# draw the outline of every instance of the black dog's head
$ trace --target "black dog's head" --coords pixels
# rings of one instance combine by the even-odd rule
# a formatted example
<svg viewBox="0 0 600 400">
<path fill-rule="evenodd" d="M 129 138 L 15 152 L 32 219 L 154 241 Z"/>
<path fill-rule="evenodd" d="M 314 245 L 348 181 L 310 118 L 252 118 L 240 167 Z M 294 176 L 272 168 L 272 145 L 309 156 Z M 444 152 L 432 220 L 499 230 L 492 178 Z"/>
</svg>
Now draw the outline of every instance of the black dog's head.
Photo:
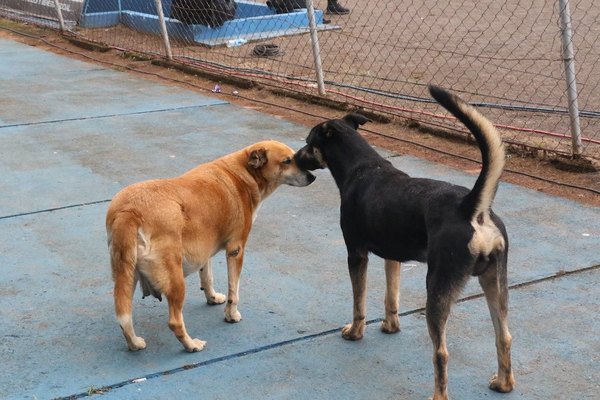
<svg viewBox="0 0 600 400">
<path fill-rule="evenodd" d="M 341 119 L 330 120 L 319 124 L 312 128 L 306 140 L 307 145 L 296 152 L 294 158 L 299 168 L 306 170 L 313 170 L 327 168 L 327 162 L 324 150 L 328 143 L 340 135 L 355 133 L 359 126 L 371 121 L 371 120 L 362 115 L 354 113 L 349 113 Z"/>
</svg>

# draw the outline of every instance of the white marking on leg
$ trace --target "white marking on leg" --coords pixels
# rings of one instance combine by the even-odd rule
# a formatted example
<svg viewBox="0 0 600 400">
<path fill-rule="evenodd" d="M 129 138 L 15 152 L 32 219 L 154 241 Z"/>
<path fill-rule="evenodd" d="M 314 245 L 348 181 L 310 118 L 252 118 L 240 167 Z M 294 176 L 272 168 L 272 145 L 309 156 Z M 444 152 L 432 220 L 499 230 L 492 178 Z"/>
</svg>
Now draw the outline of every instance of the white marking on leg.
<svg viewBox="0 0 600 400">
<path fill-rule="evenodd" d="M 122 314 L 124 315 L 117 316 L 117 320 L 123 332 L 123 334 L 128 344 L 129 350 L 134 351 L 146 348 L 145 340 L 141 337 L 136 336 L 133 325 L 132 315 L 128 314 Z"/>
<path fill-rule="evenodd" d="M 221 304 L 226 301 L 226 297 L 224 294 L 218 293 L 214 290 L 213 281 L 213 277 L 211 260 L 209 260 L 205 265 L 200 268 L 201 289 L 203 290 L 208 304 L 212 305 Z"/>
</svg>

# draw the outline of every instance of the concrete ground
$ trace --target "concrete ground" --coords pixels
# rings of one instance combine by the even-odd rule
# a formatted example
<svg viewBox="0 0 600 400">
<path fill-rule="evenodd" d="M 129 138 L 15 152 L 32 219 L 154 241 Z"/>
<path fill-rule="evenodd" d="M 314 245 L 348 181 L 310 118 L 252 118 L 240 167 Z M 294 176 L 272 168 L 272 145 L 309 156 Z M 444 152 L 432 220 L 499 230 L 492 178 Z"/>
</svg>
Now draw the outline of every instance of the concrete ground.
<svg viewBox="0 0 600 400">
<path fill-rule="evenodd" d="M 129 353 L 113 314 L 112 287 L 103 219 L 110 199 L 121 187 L 140 180 L 177 175 L 200 163 L 268 138 L 282 141 L 295 148 L 301 147 L 308 128 L 226 103 L 217 95 L 210 97 L 56 55 L 9 40 L 0 40 L 0 295 L 0 399 L 78 398 L 93 395 L 106 399 L 164 399 L 187 398 L 218 399 L 426 399 L 432 392 L 431 346 L 422 309 L 425 299 L 425 266 L 415 263 L 403 264 L 401 292 L 401 333 L 389 336 L 378 331 L 383 311 L 384 275 L 381 260 L 371 257 L 367 311 L 370 322 L 364 340 L 350 343 L 340 338 L 340 328 L 351 319 L 352 302 L 343 240 L 338 224 L 339 194 L 328 171 L 319 171 L 317 182 L 306 188 L 282 187 L 262 205 L 247 247 L 240 292 L 243 320 L 236 325 L 223 322 L 223 306 L 207 306 L 196 276 L 190 276 L 184 313 L 189 334 L 207 341 L 207 347 L 200 353 L 186 354 L 167 326 L 167 305 L 135 293 L 134 314 L 137 331 L 149 345 L 144 351 Z M 600 210 L 505 183 L 499 189 L 494 210 L 504 218 L 511 238 L 509 277 L 511 286 L 510 325 L 514 340 L 512 358 L 518 386 L 509 394 L 493 393 L 486 386 L 496 367 L 493 331 L 484 300 L 474 280 L 468 285 L 450 317 L 448 331 L 450 395 L 455 399 L 596 399 L 600 390 Z M 385 153 L 392 163 L 412 175 L 440 178 L 471 187 L 475 176 L 415 158 Z M 225 256 L 218 254 L 213 262 L 217 290 L 226 292 Z"/>
</svg>

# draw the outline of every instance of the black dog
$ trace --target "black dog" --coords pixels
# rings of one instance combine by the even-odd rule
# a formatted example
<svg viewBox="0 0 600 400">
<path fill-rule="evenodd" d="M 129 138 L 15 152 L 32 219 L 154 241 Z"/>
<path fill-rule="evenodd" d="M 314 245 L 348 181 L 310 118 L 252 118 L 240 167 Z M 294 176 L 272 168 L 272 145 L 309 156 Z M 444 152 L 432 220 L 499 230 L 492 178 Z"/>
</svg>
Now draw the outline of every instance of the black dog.
<svg viewBox="0 0 600 400">
<path fill-rule="evenodd" d="M 499 373 L 490 381 L 490 389 L 502 392 L 512 391 L 514 384 L 510 355 L 511 339 L 507 323 L 508 294 L 507 283 L 507 265 L 508 237 L 503 223 L 490 209 L 504 165 L 504 149 L 499 135 L 493 125 L 473 108 L 455 96 L 439 88 L 431 86 L 430 91 L 433 97 L 468 127 L 475 137 L 482 154 L 482 170 L 472 190 L 445 182 L 421 178 L 412 178 L 395 168 L 378 154 L 355 130 L 369 120 L 362 115 L 350 114 L 341 119 L 324 122 L 314 127 L 306 139 L 307 145 L 296 153 L 295 160 L 300 167 L 309 170 L 329 168 L 341 194 L 341 226 L 348 253 L 348 263 L 354 298 L 354 321 L 343 328 L 342 337 L 351 340 L 361 339 L 365 328 L 365 306 L 366 274 L 369 251 L 384 259 L 386 275 L 385 316 L 381 329 L 389 334 L 400 330 L 398 315 L 400 262 L 411 260 L 427 262 L 428 268 L 426 281 L 427 291 L 426 314 L 429 333 L 433 343 L 433 360 L 435 376 L 434 400 L 447 399 L 447 370 L 448 354 L 446 346 L 445 329 L 451 306 L 470 276 L 477 276 L 485 294 L 495 331 Z"/>
<path fill-rule="evenodd" d="M 234 19 L 236 11 L 237 5 L 234 0 L 173 0 L 171 7 L 171 17 L 177 19 L 183 23 L 188 24 L 199 24 L 212 27 L 221 27 L 226 21 Z"/>
</svg>

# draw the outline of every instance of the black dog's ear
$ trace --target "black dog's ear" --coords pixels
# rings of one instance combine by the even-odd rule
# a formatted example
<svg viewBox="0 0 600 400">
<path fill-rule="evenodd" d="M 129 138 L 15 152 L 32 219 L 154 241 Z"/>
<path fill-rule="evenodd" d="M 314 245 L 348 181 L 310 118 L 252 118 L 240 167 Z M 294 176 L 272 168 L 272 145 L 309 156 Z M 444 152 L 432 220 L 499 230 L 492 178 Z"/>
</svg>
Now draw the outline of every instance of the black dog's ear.
<svg viewBox="0 0 600 400">
<path fill-rule="evenodd" d="M 266 150 L 263 148 L 259 148 L 261 149 L 254 150 L 251 152 L 248 158 L 248 165 L 253 168 L 257 169 L 261 167 L 268 162 L 267 161 Z"/>
<path fill-rule="evenodd" d="M 351 126 L 356 130 L 359 126 L 364 124 L 367 122 L 371 122 L 372 120 L 360 114 L 355 113 L 351 113 L 349 114 L 348 114 L 342 118 L 347 124 Z"/>
<path fill-rule="evenodd" d="M 331 121 L 327 121 L 316 126 L 310 131 L 309 135 L 306 140 L 306 144 L 314 144 L 317 138 L 329 139 L 333 134 L 330 124 Z"/>
<path fill-rule="evenodd" d="M 329 139 L 333 135 L 333 131 L 329 125 L 329 122 L 327 122 L 323 124 L 321 128 L 325 138 Z"/>
</svg>

